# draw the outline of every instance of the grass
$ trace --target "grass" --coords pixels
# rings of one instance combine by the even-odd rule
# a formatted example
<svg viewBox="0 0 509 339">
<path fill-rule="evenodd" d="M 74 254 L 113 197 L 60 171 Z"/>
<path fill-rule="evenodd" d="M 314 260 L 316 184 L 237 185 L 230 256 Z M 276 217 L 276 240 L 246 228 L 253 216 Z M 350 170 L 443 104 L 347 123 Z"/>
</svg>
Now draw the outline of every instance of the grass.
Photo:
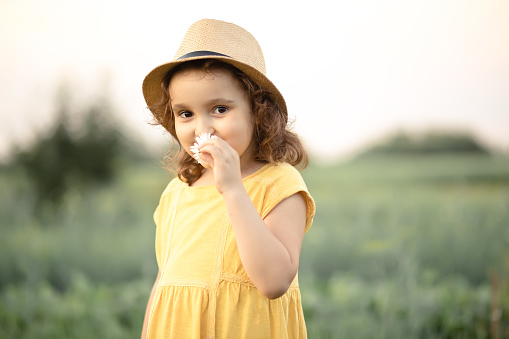
<svg viewBox="0 0 509 339">
<path fill-rule="evenodd" d="M 330 166 L 312 165 L 302 173 L 318 206 L 314 224 L 304 241 L 301 258 L 300 276 L 304 310 L 310 338 L 490 338 L 490 274 L 496 274 L 509 282 L 509 159 L 477 155 L 436 155 L 432 156 L 372 156 Z M 22 173 L 4 170 L 0 177 L 0 338 L 88 338 L 93 337 L 122 338 L 139 337 L 144 309 L 156 271 L 153 245 L 155 230 L 151 215 L 169 177 L 158 165 L 140 164 L 122 169 L 114 183 L 82 192 L 70 191 L 56 216 L 33 217 L 33 199 Z M 501 290 L 500 298 L 503 311 L 500 325 L 502 333 L 509 334 L 509 307 L 508 288 Z"/>
</svg>

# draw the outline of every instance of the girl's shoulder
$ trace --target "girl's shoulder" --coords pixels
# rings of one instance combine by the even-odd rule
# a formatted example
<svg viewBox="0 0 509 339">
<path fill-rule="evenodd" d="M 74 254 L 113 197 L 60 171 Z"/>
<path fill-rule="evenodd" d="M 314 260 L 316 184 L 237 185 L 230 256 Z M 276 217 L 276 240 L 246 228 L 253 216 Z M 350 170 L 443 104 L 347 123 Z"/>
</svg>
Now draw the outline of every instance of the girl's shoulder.
<svg viewBox="0 0 509 339">
<path fill-rule="evenodd" d="M 279 163 L 274 165 L 267 165 L 258 175 L 258 177 L 264 178 L 268 181 L 276 185 L 292 184 L 290 183 L 306 186 L 304 181 L 300 173 L 296 168 L 291 165 L 287 163 Z"/>
<path fill-rule="evenodd" d="M 164 190 L 161 196 L 163 197 L 164 196 L 169 195 L 178 190 L 181 189 L 182 185 L 184 185 L 184 184 L 178 177 L 174 177 L 169 183 Z"/>
<path fill-rule="evenodd" d="M 307 213 L 305 233 L 311 226 L 316 209 L 315 203 L 299 171 L 294 167 L 287 163 L 279 163 L 275 165 L 266 165 L 255 178 L 256 183 L 248 189 L 253 202 L 260 202 L 263 206 L 261 210 L 262 217 L 264 217 L 278 204 L 285 199 L 295 194 L 300 193 L 306 203 Z"/>
<path fill-rule="evenodd" d="M 267 196 L 272 197 L 278 202 L 287 197 L 298 192 L 302 192 L 309 197 L 310 203 L 313 203 L 307 187 L 299 171 L 291 165 L 287 163 L 279 163 L 277 164 L 267 164 L 245 183 L 246 189 L 253 194 L 263 194 Z"/>
</svg>

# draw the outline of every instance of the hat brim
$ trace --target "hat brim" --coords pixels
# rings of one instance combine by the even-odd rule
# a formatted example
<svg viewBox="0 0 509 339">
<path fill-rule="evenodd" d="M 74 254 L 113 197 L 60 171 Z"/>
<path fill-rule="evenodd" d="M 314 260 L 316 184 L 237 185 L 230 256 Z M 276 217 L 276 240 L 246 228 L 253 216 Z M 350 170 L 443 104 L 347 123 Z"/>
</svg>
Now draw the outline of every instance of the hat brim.
<svg viewBox="0 0 509 339">
<path fill-rule="evenodd" d="M 244 64 L 226 56 L 216 55 L 203 55 L 199 56 L 176 60 L 158 66 L 148 73 L 143 82 L 142 89 L 145 100 L 149 108 L 157 105 L 161 103 L 163 97 L 163 93 L 161 88 L 161 84 L 165 75 L 172 69 L 181 64 L 189 61 L 203 59 L 216 59 L 232 65 L 243 72 L 264 89 L 272 93 L 277 102 L 282 108 L 287 116 L 287 108 L 286 103 L 282 95 L 275 85 L 263 74 L 251 66 Z"/>
</svg>

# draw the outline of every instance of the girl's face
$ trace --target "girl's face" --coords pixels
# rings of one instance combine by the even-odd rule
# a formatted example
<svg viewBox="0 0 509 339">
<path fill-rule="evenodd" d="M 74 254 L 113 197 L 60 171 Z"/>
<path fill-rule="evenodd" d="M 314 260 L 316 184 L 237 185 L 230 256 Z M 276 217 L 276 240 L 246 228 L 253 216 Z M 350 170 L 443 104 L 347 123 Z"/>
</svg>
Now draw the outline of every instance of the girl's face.
<svg viewBox="0 0 509 339">
<path fill-rule="evenodd" d="M 183 147 L 189 155 L 194 156 L 190 149 L 195 142 L 195 137 L 207 132 L 217 136 L 226 141 L 239 154 L 241 161 L 241 166 L 252 160 L 253 154 L 253 146 L 251 142 L 253 133 L 253 126 L 252 122 L 250 104 L 244 93 L 237 84 L 231 73 L 226 70 L 213 70 L 212 72 L 190 69 L 176 73 L 170 81 L 168 89 L 175 120 L 175 128 L 178 139 Z"/>
</svg>

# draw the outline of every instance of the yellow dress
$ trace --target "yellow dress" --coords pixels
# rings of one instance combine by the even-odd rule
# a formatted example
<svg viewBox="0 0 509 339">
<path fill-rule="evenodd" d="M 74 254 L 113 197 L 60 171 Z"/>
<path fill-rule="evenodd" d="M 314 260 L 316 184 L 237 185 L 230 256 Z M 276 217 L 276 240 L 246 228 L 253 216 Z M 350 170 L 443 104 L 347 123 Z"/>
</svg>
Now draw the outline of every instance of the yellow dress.
<svg viewBox="0 0 509 339">
<path fill-rule="evenodd" d="M 249 278 L 241 263 L 233 231 L 229 221 L 223 199 L 214 185 L 192 187 L 175 177 L 163 192 L 154 216 L 156 226 L 156 256 L 161 275 L 150 312 L 147 338 L 173 338 L 177 339 L 212 338 L 252 339 L 261 338 L 307 338 L 297 275 L 286 294 L 272 301 L 261 295 Z M 315 210 L 315 205 L 299 172 L 289 164 L 267 165 L 242 180 L 245 188 L 263 219 L 282 200 L 300 191 L 307 204 L 306 233 L 311 226 Z"/>
</svg>

